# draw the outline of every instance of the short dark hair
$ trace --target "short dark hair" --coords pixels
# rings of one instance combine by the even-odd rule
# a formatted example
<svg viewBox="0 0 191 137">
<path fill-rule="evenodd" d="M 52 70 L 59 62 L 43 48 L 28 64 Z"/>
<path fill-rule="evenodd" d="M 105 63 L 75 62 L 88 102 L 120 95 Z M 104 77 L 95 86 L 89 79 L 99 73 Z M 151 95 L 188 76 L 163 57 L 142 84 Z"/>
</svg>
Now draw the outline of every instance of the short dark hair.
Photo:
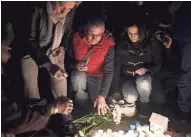
<svg viewBox="0 0 191 137">
<path fill-rule="evenodd" d="M 105 26 L 105 22 L 104 19 L 103 19 L 99 17 L 100 18 L 97 18 L 89 19 L 86 24 L 86 28 L 88 29 L 89 27 L 96 26 Z"/>
<path fill-rule="evenodd" d="M 51 4 L 53 11 L 56 7 L 57 2 L 61 7 L 63 5 L 65 1 L 51 1 Z M 75 1 L 76 5 L 75 7 L 77 7 L 80 3 L 81 5 L 81 1 Z"/>
</svg>

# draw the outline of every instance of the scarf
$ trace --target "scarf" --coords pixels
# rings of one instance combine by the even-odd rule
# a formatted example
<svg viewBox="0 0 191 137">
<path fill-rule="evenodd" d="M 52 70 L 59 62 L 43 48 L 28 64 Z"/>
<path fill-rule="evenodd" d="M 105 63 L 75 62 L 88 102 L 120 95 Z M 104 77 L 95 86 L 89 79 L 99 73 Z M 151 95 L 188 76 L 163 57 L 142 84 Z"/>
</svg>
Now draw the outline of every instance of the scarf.
<svg viewBox="0 0 191 137">
<path fill-rule="evenodd" d="M 54 36 L 52 44 L 49 49 L 48 48 L 47 55 L 48 55 L 50 60 L 51 60 L 51 62 L 55 64 L 54 58 L 51 54 L 51 50 L 52 51 L 60 46 L 61 41 L 63 36 L 64 28 L 65 16 L 61 15 L 55 16 L 53 13 L 52 6 L 50 1 L 48 1 L 47 4 L 47 10 L 48 14 L 52 20 L 55 25 Z"/>
</svg>

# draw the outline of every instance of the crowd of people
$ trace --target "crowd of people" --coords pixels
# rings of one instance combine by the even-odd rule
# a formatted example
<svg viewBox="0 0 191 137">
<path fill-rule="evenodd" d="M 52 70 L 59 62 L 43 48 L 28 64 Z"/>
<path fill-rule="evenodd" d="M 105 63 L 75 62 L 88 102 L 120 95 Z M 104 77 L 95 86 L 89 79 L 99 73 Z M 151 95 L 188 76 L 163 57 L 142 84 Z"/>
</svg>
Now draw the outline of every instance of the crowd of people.
<svg viewBox="0 0 191 137">
<path fill-rule="evenodd" d="M 123 29 L 119 34 L 116 26 L 111 26 L 118 23 L 111 19 L 110 10 L 107 17 L 106 11 L 104 6 L 104 14 L 94 17 L 86 19 L 86 23 L 80 23 L 75 31 L 73 28 L 73 22 L 82 16 L 77 13 L 83 3 L 78 1 L 64 1 L 60 2 L 56 1 L 52 2 L 44 2 L 44 3 L 32 6 L 31 14 L 28 14 L 29 22 L 25 24 L 27 29 L 22 41 L 25 43 L 19 53 L 22 51 L 22 55 L 13 54 L 11 44 L 18 40 L 19 34 L 14 32 L 14 25 L 10 22 L 4 22 L 2 28 L 1 51 L 2 73 L 2 77 L 7 86 L 11 86 L 11 81 L 7 80 L 6 67 L 8 60 L 16 56 L 20 59 L 21 73 L 24 85 L 23 90 L 23 104 L 20 105 L 7 97 L 7 90 L 2 87 L 2 91 L 1 95 L 2 101 L 2 136 L 14 136 L 33 131 L 32 135 L 36 135 L 36 131 L 44 130 L 53 136 L 54 133 L 45 128 L 51 116 L 59 114 L 62 120 L 71 115 L 73 109 L 78 110 L 84 115 L 96 108 L 99 115 L 105 115 L 109 108 L 107 104 L 107 98 L 111 96 L 116 99 L 122 99 L 129 104 L 138 104 L 138 110 L 140 117 L 145 118 L 149 117 L 151 113 L 150 106 L 150 102 L 156 104 L 156 107 L 160 106 L 163 109 L 158 109 L 158 113 L 162 114 L 166 99 L 166 94 L 177 89 L 179 91 L 177 103 L 181 122 L 188 122 L 190 108 L 191 106 L 191 62 L 189 58 L 191 54 L 191 31 L 190 2 L 173 2 L 168 5 L 168 9 L 166 13 L 167 19 L 155 22 L 155 28 L 149 26 L 153 20 L 146 20 L 146 17 L 141 18 L 136 14 L 131 16 L 124 21 L 118 20 L 119 24 L 124 24 Z M 46 72 L 42 77 L 43 81 L 47 81 L 47 75 L 50 82 L 50 89 L 53 99 L 47 102 L 41 95 L 41 91 L 39 87 L 39 74 L 43 68 Z M 140 5 L 136 5 L 136 9 L 141 9 Z M 107 28 L 113 28 L 109 32 Z M 14 45 L 13 48 L 20 48 Z M 47 87 L 47 85 L 42 86 Z"/>
</svg>

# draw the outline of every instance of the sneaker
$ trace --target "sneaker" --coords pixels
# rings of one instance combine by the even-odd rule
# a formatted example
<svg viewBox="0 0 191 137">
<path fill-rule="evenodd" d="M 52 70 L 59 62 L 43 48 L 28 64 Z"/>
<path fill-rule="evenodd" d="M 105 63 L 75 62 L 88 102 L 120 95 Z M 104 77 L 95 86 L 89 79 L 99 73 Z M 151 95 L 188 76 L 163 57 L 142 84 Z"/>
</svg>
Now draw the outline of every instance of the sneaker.
<svg viewBox="0 0 191 137">
<path fill-rule="evenodd" d="M 140 114 L 139 114 L 141 118 L 146 118 L 150 116 L 149 105 L 149 103 L 147 102 L 140 102 L 139 104 Z"/>
</svg>

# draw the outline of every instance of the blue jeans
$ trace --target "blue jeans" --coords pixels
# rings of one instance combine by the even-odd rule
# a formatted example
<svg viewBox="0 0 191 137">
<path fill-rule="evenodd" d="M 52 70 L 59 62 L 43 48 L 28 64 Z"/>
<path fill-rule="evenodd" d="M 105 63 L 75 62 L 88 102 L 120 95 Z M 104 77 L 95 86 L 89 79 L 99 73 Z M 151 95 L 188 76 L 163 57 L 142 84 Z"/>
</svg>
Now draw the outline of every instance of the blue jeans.
<svg viewBox="0 0 191 137">
<path fill-rule="evenodd" d="M 83 111 L 91 111 L 92 107 L 93 109 L 93 104 L 97 96 L 100 91 L 102 81 L 102 77 L 92 77 L 88 76 L 86 72 L 73 71 L 71 75 L 71 78 L 72 88 L 75 93 L 75 103 L 77 106 L 82 108 L 86 110 Z"/>
<path fill-rule="evenodd" d="M 189 112 L 191 108 L 191 43 L 186 43 L 185 45 L 185 43 L 180 46 L 184 47 L 182 49 L 182 56 L 181 69 L 181 73 L 180 78 L 178 84 L 179 93 L 178 102 L 179 107 L 182 112 Z"/>
<path fill-rule="evenodd" d="M 150 101 L 150 96 L 152 88 L 151 84 L 152 80 L 150 76 L 148 75 L 143 75 L 141 76 L 137 76 L 136 80 L 134 81 L 127 81 L 123 84 L 122 88 L 122 92 L 124 100 L 129 103 L 135 103 L 133 102 L 137 101 L 139 95 L 139 98 L 140 102 L 145 102 L 145 103 Z"/>
</svg>

